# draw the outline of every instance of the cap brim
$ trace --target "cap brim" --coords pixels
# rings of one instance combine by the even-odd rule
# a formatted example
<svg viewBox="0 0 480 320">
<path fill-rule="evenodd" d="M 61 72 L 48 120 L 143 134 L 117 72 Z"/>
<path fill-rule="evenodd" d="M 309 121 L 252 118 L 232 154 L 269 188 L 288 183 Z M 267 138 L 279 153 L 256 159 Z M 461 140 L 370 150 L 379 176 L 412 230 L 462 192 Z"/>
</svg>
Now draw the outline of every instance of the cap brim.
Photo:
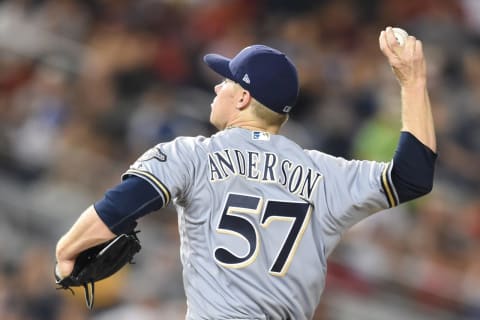
<svg viewBox="0 0 480 320">
<path fill-rule="evenodd" d="M 224 77 L 233 80 L 233 76 L 230 70 L 229 65 L 230 59 L 218 54 L 208 54 L 204 56 L 204 62 L 214 71 Z"/>
</svg>

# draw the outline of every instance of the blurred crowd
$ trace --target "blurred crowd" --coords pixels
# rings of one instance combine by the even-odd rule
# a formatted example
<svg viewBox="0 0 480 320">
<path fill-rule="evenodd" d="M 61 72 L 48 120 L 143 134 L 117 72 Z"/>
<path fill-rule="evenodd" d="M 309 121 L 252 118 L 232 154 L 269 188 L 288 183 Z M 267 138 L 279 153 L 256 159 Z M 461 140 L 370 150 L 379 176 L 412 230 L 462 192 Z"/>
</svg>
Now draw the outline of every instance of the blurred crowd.
<svg viewBox="0 0 480 320">
<path fill-rule="evenodd" d="M 330 259 L 327 287 L 315 319 L 480 319 L 480 21 L 480 2 L 473 0 L 294 0 L 2 0 L 0 10 L 0 320 L 183 319 L 186 307 L 182 284 L 176 214 L 171 207 L 140 220 L 143 249 L 136 262 L 116 276 L 98 284 L 94 312 L 86 311 L 81 290 L 74 295 L 55 289 L 53 273 L 55 243 L 84 209 L 102 196 L 105 190 L 117 183 L 129 164 L 154 144 L 184 135 L 209 135 L 216 131 L 208 122 L 214 85 L 221 80 L 204 66 L 202 56 L 214 51 L 230 57 L 248 44 L 261 43 L 276 47 L 290 55 L 299 69 L 301 91 L 298 103 L 282 133 L 304 146 L 347 158 L 391 160 L 400 131 L 400 89 L 378 46 L 379 32 L 387 26 L 400 26 L 423 41 L 428 65 L 430 94 L 436 125 L 439 155 L 433 193 L 423 198 L 369 218 L 349 231 Z"/>
</svg>

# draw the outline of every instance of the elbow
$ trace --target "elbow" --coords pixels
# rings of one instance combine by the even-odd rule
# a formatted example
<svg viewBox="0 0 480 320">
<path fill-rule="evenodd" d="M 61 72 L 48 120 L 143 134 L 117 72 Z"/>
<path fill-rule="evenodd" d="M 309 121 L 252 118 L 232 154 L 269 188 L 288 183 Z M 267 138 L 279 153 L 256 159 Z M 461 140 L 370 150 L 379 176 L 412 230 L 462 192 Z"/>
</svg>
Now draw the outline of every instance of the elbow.
<svg viewBox="0 0 480 320">
<path fill-rule="evenodd" d="M 416 186 L 415 191 L 417 195 L 415 198 L 418 198 L 426 195 L 430 193 L 433 189 L 433 179 L 430 180 L 430 181 L 422 185 Z"/>
<path fill-rule="evenodd" d="M 433 174 L 429 182 L 429 183 L 424 186 L 422 186 L 422 192 L 421 196 L 423 196 L 429 194 L 433 189 Z"/>
<path fill-rule="evenodd" d="M 432 167 L 432 170 L 425 170 L 424 174 L 416 179 L 412 181 L 411 181 L 413 185 L 410 187 L 411 191 L 412 192 L 417 195 L 416 198 L 424 196 L 428 194 L 433 190 L 434 176 L 434 171 Z"/>
<path fill-rule="evenodd" d="M 425 176 L 421 179 L 414 181 L 410 181 L 410 184 L 406 181 L 402 181 L 401 183 L 397 183 L 397 191 L 399 197 L 400 203 L 402 203 L 416 199 L 426 195 L 430 193 L 433 189 L 433 172 L 432 175 L 427 177 Z M 397 182 L 400 180 L 397 178 Z"/>
<path fill-rule="evenodd" d="M 425 195 L 431 192 L 433 188 L 434 173 L 435 163 L 437 155 L 419 141 L 412 135 L 408 133 L 402 133 L 397 151 L 394 158 L 391 173 L 391 178 L 397 192 L 400 203 L 415 199 Z"/>
</svg>

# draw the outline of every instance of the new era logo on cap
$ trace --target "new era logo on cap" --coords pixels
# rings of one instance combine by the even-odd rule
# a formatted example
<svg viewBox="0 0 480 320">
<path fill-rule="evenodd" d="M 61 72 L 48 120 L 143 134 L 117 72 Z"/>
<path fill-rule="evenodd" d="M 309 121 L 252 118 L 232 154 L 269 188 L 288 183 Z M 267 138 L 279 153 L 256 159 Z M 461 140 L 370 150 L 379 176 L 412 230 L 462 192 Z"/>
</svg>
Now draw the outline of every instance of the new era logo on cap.
<svg viewBox="0 0 480 320">
<path fill-rule="evenodd" d="M 230 59 L 217 54 L 207 54 L 204 59 L 208 66 L 221 75 L 237 83 L 250 92 L 251 96 L 267 107 L 276 112 L 281 113 L 286 113 L 290 112 L 296 101 L 299 90 L 299 84 L 296 68 L 290 59 L 283 53 L 273 48 L 263 45 L 252 45 L 241 50 L 234 58 Z"/>
</svg>

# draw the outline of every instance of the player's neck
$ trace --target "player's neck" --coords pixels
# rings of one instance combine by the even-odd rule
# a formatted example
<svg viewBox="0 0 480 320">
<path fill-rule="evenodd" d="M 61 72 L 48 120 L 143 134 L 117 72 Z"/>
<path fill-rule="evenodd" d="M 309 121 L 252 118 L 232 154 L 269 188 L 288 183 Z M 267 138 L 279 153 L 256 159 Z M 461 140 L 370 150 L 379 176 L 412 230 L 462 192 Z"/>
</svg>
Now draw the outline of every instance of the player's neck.
<svg viewBox="0 0 480 320">
<path fill-rule="evenodd" d="M 243 122 L 232 123 L 228 124 L 225 128 L 226 129 L 236 128 L 240 128 L 252 131 L 259 131 L 268 132 L 272 134 L 276 134 L 278 133 L 280 128 L 276 126 L 268 126 L 253 122 L 245 121 L 241 121 Z"/>
<path fill-rule="evenodd" d="M 258 117 L 253 111 L 252 107 L 248 106 L 244 108 L 236 108 L 236 112 L 232 112 L 229 116 L 223 129 L 234 128 L 241 128 L 252 131 L 258 131 L 267 132 L 271 134 L 278 134 L 281 126 L 271 124 Z"/>
</svg>

